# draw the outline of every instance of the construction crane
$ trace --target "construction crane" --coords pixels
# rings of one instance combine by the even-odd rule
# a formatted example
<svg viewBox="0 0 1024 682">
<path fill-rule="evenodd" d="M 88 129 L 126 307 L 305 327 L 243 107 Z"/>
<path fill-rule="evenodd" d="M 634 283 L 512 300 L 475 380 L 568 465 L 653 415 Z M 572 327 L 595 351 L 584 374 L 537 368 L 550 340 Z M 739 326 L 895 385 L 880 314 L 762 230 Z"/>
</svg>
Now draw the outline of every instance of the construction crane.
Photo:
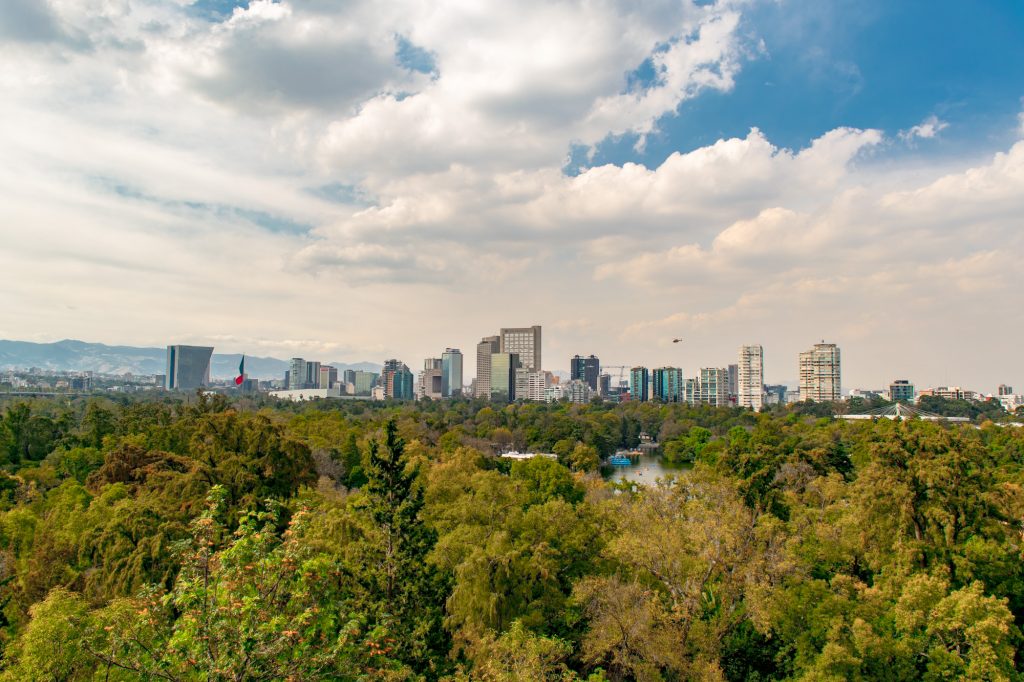
<svg viewBox="0 0 1024 682">
<path fill-rule="evenodd" d="M 621 366 L 604 365 L 600 368 L 603 374 L 605 369 L 615 369 L 619 370 L 618 375 L 618 385 L 622 385 L 624 377 L 626 370 L 630 369 L 630 366 Z"/>
</svg>

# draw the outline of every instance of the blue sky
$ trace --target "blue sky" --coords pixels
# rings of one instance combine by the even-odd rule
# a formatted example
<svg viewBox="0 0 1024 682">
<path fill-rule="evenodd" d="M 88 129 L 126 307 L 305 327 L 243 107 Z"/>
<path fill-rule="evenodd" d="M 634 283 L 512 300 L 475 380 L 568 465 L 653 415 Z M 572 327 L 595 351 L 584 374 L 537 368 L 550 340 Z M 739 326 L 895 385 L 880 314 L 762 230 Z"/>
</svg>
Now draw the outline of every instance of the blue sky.
<svg viewBox="0 0 1024 682">
<path fill-rule="evenodd" d="M 685 374 L 734 362 L 740 344 L 762 343 L 768 382 L 794 379 L 797 354 L 821 338 L 841 344 L 846 387 L 879 387 L 899 376 L 922 386 L 949 383 L 990 391 L 1000 382 L 1024 387 L 1024 366 L 1012 363 L 1024 331 L 1024 223 L 1024 2 L 833 0 L 587 0 L 448 1 L 392 0 L 138 0 L 2 0 L 0 9 L 0 272 L 17 286 L 0 288 L 0 337 L 39 341 L 74 338 L 120 345 L 213 344 L 222 352 L 356 362 L 397 357 L 413 366 L 451 346 L 468 350 L 501 327 L 542 324 L 548 369 L 566 369 L 570 356 L 595 354 L 609 365 L 682 365 Z"/>
<path fill-rule="evenodd" d="M 841 126 L 879 128 L 894 134 L 933 115 L 950 124 L 944 136 L 893 153 L 916 155 L 982 154 L 1007 145 L 1024 95 L 1024 3 L 1014 0 L 967 2 L 912 0 L 804 0 L 756 4 L 744 14 L 742 31 L 754 45 L 763 40 L 763 51 L 753 51 L 736 78 L 735 88 L 727 92 L 708 91 L 661 118 L 642 152 L 635 151 L 636 135 L 626 135 L 600 144 L 591 164 L 637 162 L 656 167 L 673 151 L 688 151 L 727 137 L 744 136 L 751 127 L 759 127 L 775 144 L 799 150 L 827 131 Z M 579 150 L 574 162 L 587 163 Z"/>
</svg>

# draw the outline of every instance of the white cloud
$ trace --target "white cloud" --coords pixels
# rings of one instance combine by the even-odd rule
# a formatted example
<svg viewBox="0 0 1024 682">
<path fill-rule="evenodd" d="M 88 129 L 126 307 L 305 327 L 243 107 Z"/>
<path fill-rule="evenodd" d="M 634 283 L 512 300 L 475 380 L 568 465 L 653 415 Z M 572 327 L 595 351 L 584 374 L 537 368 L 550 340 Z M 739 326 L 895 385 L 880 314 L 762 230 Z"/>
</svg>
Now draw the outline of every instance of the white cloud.
<svg viewBox="0 0 1024 682">
<path fill-rule="evenodd" d="M 949 127 L 948 122 L 943 121 L 933 114 L 920 123 L 906 130 L 899 131 L 898 135 L 900 139 L 910 142 L 916 139 L 931 139 L 935 137 L 942 131 Z"/>
</svg>

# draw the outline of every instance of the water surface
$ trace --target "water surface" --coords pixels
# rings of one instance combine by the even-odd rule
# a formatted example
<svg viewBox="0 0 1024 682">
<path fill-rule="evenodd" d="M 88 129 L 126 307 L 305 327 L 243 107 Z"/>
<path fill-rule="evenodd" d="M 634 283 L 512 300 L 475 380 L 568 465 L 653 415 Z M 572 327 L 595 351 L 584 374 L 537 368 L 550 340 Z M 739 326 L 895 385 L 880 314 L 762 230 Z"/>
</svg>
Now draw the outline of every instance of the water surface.
<svg viewBox="0 0 1024 682">
<path fill-rule="evenodd" d="M 670 475 L 679 476 L 684 474 L 692 467 L 688 465 L 673 464 L 665 463 L 660 456 L 640 455 L 630 466 L 615 466 L 605 471 L 604 476 L 608 481 L 619 481 L 624 479 L 635 484 L 648 485 L 654 485 L 657 479 Z"/>
</svg>

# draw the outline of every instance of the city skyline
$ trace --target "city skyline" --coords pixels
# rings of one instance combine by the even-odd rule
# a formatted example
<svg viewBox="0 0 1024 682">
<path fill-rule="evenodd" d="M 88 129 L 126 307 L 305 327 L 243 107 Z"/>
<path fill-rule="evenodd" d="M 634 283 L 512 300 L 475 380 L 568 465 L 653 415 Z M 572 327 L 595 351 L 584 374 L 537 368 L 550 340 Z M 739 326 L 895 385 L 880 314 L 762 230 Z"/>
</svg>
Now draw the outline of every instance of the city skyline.
<svg viewBox="0 0 1024 682">
<path fill-rule="evenodd" d="M 464 377 L 475 376 L 475 343 L 511 323 L 545 327 L 544 355 L 561 371 L 572 356 L 593 354 L 610 364 L 695 368 L 733 364 L 737 346 L 754 342 L 765 347 L 765 382 L 798 381 L 797 354 L 822 337 L 842 346 L 844 386 L 880 387 L 905 377 L 922 386 L 958 384 L 993 391 L 1001 383 L 1024 384 L 1017 348 L 1024 321 L 1017 299 L 1024 288 L 1024 101 L 1024 6 L 1019 3 L 883 2 L 683 1 L 645 5 L 527 2 L 517 4 L 311 3 L 266 0 L 98 3 L 12 0 L 0 4 L 0 156 L 0 270 L 12 285 L 0 289 L 0 338 L 48 341 L 70 337 L 154 347 L 169 343 L 214 346 L 225 352 L 349 361 L 437 357 L 448 346 L 465 350 Z"/>
<path fill-rule="evenodd" d="M 997 395 L 999 388 L 1007 384 L 1013 386 L 1023 383 L 1004 377 L 994 388 L 957 378 L 955 371 L 952 379 L 931 382 L 910 377 L 909 381 L 920 388 L 946 386 L 962 386 L 984 394 Z M 764 350 L 761 344 L 756 344 L 761 350 L 761 373 L 764 385 L 785 384 L 796 389 L 800 384 L 799 357 L 807 348 L 798 351 L 796 361 L 792 363 L 794 369 L 791 377 L 784 376 L 787 363 L 783 362 L 784 368 L 775 374 L 765 371 L 771 368 L 771 364 L 764 366 Z M 321 371 L 321 365 L 325 368 L 331 363 L 347 366 L 368 364 L 383 367 L 387 361 L 379 359 L 367 358 L 353 362 L 346 362 L 339 359 L 311 361 L 299 356 L 288 358 L 274 358 L 255 356 L 259 359 L 278 361 L 290 366 L 295 360 L 305 360 L 306 364 L 313 366 L 305 371 L 317 372 Z M 843 377 L 841 387 L 844 393 L 856 389 L 883 389 L 898 380 L 907 380 L 909 373 L 896 371 L 888 378 L 875 383 L 854 383 L 846 379 L 847 362 L 844 358 L 842 373 Z M 677 367 L 683 371 L 684 379 L 699 377 L 701 369 L 712 368 L 726 369 L 734 363 L 735 357 L 731 358 L 722 355 L 723 363 L 698 361 L 689 365 L 665 363 L 665 367 Z M 623 381 L 629 382 L 629 367 L 645 366 L 641 363 L 634 362 L 621 365 L 601 361 L 600 368 L 602 373 L 611 373 L 613 382 L 619 378 L 613 370 L 623 367 Z M 471 356 L 464 356 L 460 353 L 462 360 L 460 364 L 464 376 L 463 387 L 468 388 L 476 375 L 476 364 L 466 364 L 466 358 Z M 567 359 L 564 367 L 557 365 L 544 370 L 563 375 L 567 380 L 572 376 L 572 362 L 575 356 Z M 419 366 L 422 361 L 432 358 L 429 354 L 421 358 L 415 358 L 410 354 L 391 354 L 400 358 L 411 358 L 414 366 Z M 493 339 L 495 353 L 499 347 L 499 335 L 483 339 Z M 233 370 L 216 375 L 220 378 L 235 377 Z M 127 348 L 131 350 L 144 350 L 112 343 L 108 348 Z M 29 369 L 31 363 L 22 366 L 10 365 L 10 369 Z M 260 374 L 263 379 L 281 378 L 274 374 Z M 747 344 L 742 344 L 740 348 L 740 359 L 742 362 L 743 350 Z M 244 353 L 228 353 L 227 357 L 246 355 Z M 164 348 L 154 347 L 148 350 L 164 352 Z M 70 368 L 63 371 L 82 371 L 83 368 Z M 457 348 L 445 348 L 446 352 L 451 351 L 458 353 Z M 87 343 L 76 340 L 75 343 Z M 843 346 L 841 344 L 826 344 L 833 345 Z M 652 364 L 646 363 L 649 368 Z"/>
</svg>

